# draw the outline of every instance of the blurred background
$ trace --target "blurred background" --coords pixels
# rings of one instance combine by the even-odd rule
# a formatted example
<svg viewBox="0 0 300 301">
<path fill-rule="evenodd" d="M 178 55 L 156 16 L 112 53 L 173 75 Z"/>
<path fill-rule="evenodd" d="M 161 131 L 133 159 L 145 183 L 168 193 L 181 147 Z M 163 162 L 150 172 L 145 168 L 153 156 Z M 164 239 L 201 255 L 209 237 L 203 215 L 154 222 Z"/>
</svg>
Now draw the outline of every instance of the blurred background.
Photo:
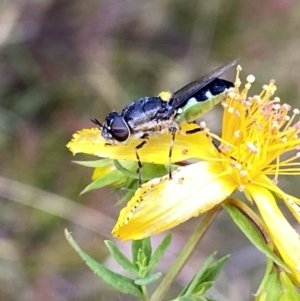
<svg viewBox="0 0 300 301">
<path fill-rule="evenodd" d="M 300 93 L 300 2 L 295 0 L 240 1 L 236 0 L 189 1 L 169 0 L 140 1 L 136 0 L 46 0 L 16 1 L 1 0 L 0 5 L 0 201 L 0 300 L 43 300 L 73 301 L 96 300 L 132 300 L 132 298 L 114 291 L 93 274 L 66 242 L 63 231 L 67 227 L 82 248 L 97 260 L 122 273 L 109 256 L 102 240 L 112 238 L 110 232 L 122 206 L 114 206 L 123 193 L 105 189 L 78 196 L 90 180 L 92 170 L 70 163 L 74 159 L 65 146 L 77 130 L 92 127 L 91 118 L 104 119 L 107 113 L 114 109 L 118 110 L 139 97 L 155 95 L 164 90 L 175 90 L 198 77 L 238 57 L 244 71 L 242 79 L 252 72 L 256 77 L 256 84 L 252 91 L 257 94 L 263 84 L 274 78 L 278 87 L 278 95 L 281 99 L 299 107 Z M 265 264 L 264 258 L 250 243 L 223 211 L 218 217 L 182 273 L 172 291 L 175 295 L 188 282 L 208 254 L 218 249 L 218 257 L 231 253 L 231 257 L 211 294 L 214 298 L 227 301 L 251 300 L 263 275 Z M 167 271 L 198 219 L 194 219 L 174 229 L 174 237 L 171 247 L 160 266 L 160 271 Z M 205 117 L 208 127 L 220 131 L 220 107 L 216 109 Z M 300 191 L 296 188 L 299 179 L 281 179 L 280 186 L 290 193 L 300 197 Z M 130 256 L 130 243 L 115 242 Z M 153 237 L 153 244 L 157 245 L 165 234 Z M 76 159 L 96 159 L 77 154 Z M 233 72 L 228 72 L 227 79 L 233 79 Z"/>
</svg>

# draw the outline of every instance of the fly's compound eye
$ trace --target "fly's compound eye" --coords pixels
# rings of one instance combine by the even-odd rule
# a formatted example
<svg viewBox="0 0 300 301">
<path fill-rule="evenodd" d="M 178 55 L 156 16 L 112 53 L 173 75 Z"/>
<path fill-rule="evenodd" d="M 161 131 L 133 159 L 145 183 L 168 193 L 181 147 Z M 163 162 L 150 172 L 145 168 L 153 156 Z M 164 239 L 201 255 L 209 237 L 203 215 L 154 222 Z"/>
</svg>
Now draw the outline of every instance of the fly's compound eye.
<svg viewBox="0 0 300 301">
<path fill-rule="evenodd" d="M 117 114 L 111 121 L 109 131 L 113 138 L 119 142 L 124 142 L 128 139 L 130 135 L 130 131 L 128 126 L 122 116 L 118 115 Z"/>
<path fill-rule="evenodd" d="M 113 139 L 117 141 L 118 142 L 124 142 L 128 139 L 130 135 L 130 131 L 128 126 L 124 119 L 120 114 L 116 112 L 112 112 L 106 118 L 102 132 L 102 136 L 106 139 Z"/>
</svg>

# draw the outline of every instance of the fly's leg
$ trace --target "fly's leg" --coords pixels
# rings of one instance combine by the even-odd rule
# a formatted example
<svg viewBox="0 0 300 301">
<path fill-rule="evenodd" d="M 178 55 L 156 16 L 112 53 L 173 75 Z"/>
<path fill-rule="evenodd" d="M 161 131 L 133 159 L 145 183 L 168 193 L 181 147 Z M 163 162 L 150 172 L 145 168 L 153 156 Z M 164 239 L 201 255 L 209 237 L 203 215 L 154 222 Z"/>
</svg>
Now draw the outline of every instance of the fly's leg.
<svg viewBox="0 0 300 301">
<path fill-rule="evenodd" d="M 192 130 L 190 130 L 185 132 L 185 134 L 190 135 L 188 134 L 192 134 L 203 131 L 203 129 L 201 128 L 196 128 Z"/>
<path fill-rule="evenodd" d="M 138 164 L 139 181 L 139 187 L 140 187 L 142 183 L 142 178 L 141 180 L 142 174 L 141 175 L 142 167 L 142 166 L 139 155 L 138 154 L 138 150 L 140 149 L 147 144 L 147 141 L 145 140 L 143 141 L 135 147 L 135 152 Z"/>
<path fill-rule="evenodd" d="M 201 128 L 196 128 L 192 130 L 190 130 L 185 132 L 187 135 L 192 134 L 203 131 L 203 129 Z M 212 143 L 218 151 L 219 152 L 221 153 L 221 151 L 218 146 L 214 140 L 211 141 Z"/>
</svg>

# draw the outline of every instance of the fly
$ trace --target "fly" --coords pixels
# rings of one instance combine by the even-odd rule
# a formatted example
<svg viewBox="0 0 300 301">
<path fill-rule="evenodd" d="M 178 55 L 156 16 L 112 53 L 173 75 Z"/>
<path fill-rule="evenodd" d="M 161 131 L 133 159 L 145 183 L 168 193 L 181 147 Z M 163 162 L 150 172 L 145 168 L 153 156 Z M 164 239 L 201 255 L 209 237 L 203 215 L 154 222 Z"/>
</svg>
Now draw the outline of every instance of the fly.
<svg viewBox="0 0 300 301">
<path fill-rule="evenodd" d="M 133 102 L 127 106 L 120 112 L 114 111 L 108 114 L 103 124 L 96 119 L 91 120 L 101 128 L 101 135 L 109 145 L 126 144 L 131 137 L 138 139 L 143 139 L 143 141 L 135 147 L 135 151 L 139 169 L 139 184 L 141 184 L 141 169 L 142 165 L 138 153 L 138 149 L 142 148 L 147 142 L 149 136 L 161 134 L 167 132 L 171 134 L 172 138 L 169 151 L 169 176 L 171 179 L 171 163 L 172 151 L 176 133 L 180 130 L 180 126 L 185 123 L 195 122 L 196 119 L 211 109 L 223 100 L 228 89 L 234 86 L 232 82 L 218 78 L 237 63 L 237 59 L 224 66 L 217 69 L 180 89 L 174 93 L 162 93 L 157 96 L 149 97 L 145 97 Z M 167 98 L 163 94 L 167 95 Z"/>
</svg>

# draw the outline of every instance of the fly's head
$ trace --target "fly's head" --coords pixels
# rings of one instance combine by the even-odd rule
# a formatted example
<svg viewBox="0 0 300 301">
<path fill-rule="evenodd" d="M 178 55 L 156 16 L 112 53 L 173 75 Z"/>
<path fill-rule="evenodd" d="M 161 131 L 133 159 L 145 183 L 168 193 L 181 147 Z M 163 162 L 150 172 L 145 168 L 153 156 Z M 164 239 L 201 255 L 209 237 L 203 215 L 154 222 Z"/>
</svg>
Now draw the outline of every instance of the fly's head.
<svg viewBox="0 0 300 301">
<path fill-rule="evenodd" d="M 130 137 L 130 130 L 128 125 L 120 113 L 116 112 L 112 112 L 110 113 L 109 113 L 105 120 L 103 124 L 102 124 L 97 120 L 92 120 L 93 122 L 99 126 L 100 126 L 101 130 L 101 134 L 102 136 L 108 144 L 126 144 L 126 143 Z"/>
</svg>

